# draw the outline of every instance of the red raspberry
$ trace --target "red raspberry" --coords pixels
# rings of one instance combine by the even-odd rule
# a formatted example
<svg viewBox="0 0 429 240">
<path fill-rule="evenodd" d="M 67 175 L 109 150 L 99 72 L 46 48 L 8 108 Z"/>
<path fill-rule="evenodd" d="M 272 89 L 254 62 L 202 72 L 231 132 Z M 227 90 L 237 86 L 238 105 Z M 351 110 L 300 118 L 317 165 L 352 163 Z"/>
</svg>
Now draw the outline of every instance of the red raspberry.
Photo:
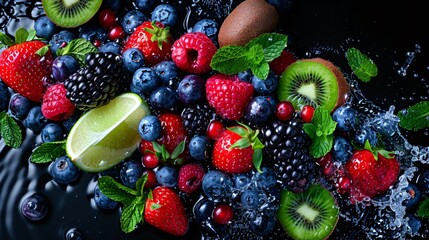
<svg viewBox="0 0 429 240">
<path fill-rule="evenodd" d="M 210 64 L 211 60 L 217 49 L 213 42 L 203 33 L 198 32 L 193 33 L 186 33 L 179 38 L 179 39 L 175 41 L 172 47 L 172 58 L 175 63 L 178 67 L 184 71 L 195 74 L 200 74 L 205 73 L 211 70 Z"/>
<path fill-rule="evenodd" d="M 270 67 L 270 68 L 273 72 L 279 76 L 282 75 L 282 74 L 287 67 L 297 60 L 295 56 L 292 53 L 285 50 L 284 49 L 280 56 L 269 63 Z"/>
<path fill-rule="evenodd" d="M 224 118 L 231 120 L 239 120 L 243 115 L 246 107 L 252 98 L 254 91 L 252 84 L 245 82 L 239 80 L 237 76 L 230 76 L 222 74 L 215 74 L 207 79 L 206 84 L 206 95 L 209 105 L 215 109 L 217 114 Z"/>
<path fill-rule="evenodd" d="M 198 190 L 201 186 L 203 177 L 205 173 L 205 172 L 202 166 L 196 163 L 190 163 L 190 164 L 183 165 L 179 171 L 178 180 L 178 186 L 181 191 L 188 193 L 192 193 Z"/>
<path fill-rule="evenodd" d="M 63 84 L 55 84 L 48 88 L 43 96 L 43 100 L 41 108 L 42 113 L 47 119 L 55 121 L 62 121 L 67 119 L 72 116 L 75 110 L 75 106 L 73 104 L 66 96 L 66 89 Z"/>
</svg>

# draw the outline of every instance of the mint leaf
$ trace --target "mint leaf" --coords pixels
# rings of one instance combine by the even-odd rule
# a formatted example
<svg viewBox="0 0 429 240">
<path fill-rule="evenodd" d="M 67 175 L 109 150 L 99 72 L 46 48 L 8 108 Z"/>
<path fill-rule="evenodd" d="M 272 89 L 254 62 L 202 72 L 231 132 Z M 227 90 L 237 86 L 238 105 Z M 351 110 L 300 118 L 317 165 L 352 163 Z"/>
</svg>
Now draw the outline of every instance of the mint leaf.
<svg viewBox="0 0 429 240">
<path fill-rule="evenodd" d="M 329 111 L 323 107 L 318 107 L 315 111 L 311 123 L 305 123 L 303 127 L 304 130 L 311 139 L 312 141 L 310 148 L 310 153 L 314 158 L 318 158 L 324 156 L 331 150 L 333 143 L 333 137 L 334 139 L 333 133 L 336 127 L 336 122 L 332 118 Z"/>
<path fill-rule="evenodd" d="M 7 46 L 11 46 L 15 45 L 15 41 L 5 34 L 6 33 L 0 32 L 0 41 L 3 45 Z"/>
<path fill-rule="evenodd" d="M 13 148 L 18 148 L 22 143 L 22 133 L 21 129 L 18 125 L 13 118 L 4 112 L 0 112 L 0 134 L 2 138 L 3 138 L 6 145 L 9 146 Z"/>
<path fill-rule="evenodd" d="M 148 174 L 146 173 L 144 174 L 143 174 L 141 178 L 139 178 L 136 182 L 136 189 L 140 196 L 143 196 L 145 194 L 144 191 L 145 190 L 144 186 L 148 179 Z"/>
<path fill-rule="evenodd" d="M 261 64 L 256 66 L 251 66 L 251 70 L 254 75 L 258 78 L 264 80 L 266 79 L 269 73 L 270 68 L 269 63 L 265 62 Z"/>
<path fill-rule="evenodd" d="M 69 42 L 66 47 L 57 49 L 57 56 L 66 55 L 70 55 L 76 59 L 79 63 L 82 66 L 86 65 L 85 61 L 86 55 L 90 53 L 94 53 L 98 51 L 97 47 L 95 47 L 92 43 L 85 39 L 81 38 L 77 38 Z"/>
<path fill-rule="evenodd" d="M 40 49 L 36 51 L 36 54 L 40 56 L 44 56 L 49 50 L 49 47 L 50 46 L 46 45 L 40 48 Z"/>
<path fill-rule="evenodd" d="M 412 106 L 407 109 L 403 110 L 398 113 L 399 120 L 399 126 L 402 128 L 409 130 L 416 131 L 425 128 L 429 127 L 429 101 L 422 101 Z"/>
<path fill-rule="evenodd" d="M 140 193 L 133 189 L 125 186 L 119 183 L 111 177 L 109 176 L 104 176 L 98 179 L 98 186 L 101 192 L 111 199 L 115 201 L 123 203 L 125 205 L 130 204 L 136 197 L 140 195 Z"/>
<path fill-rule="evenodd" d="M 267 62 L 269 62 L 280 56 L 282 52 L 287 45 L 287 36 L 282 34 L 276 33 L 264 33 L 250 41 L 250 42 L 246 44 L 246 47 L 255 46 L 253 45 L 258 45 L 262 46 L 265 60 Z"/>
<path fill-rule="evenodd" d="M 65 147 L 66 145 L 66 141 L 64 140 L 65 141 L 47 142 L 42 144 L 33 150 L 33 151 L 30 157 L 30 161 L 33 163 L 47 163 L 53 161 L 57 158 L 66 155 Z"/>
<path fill-rule="evenodd" d="M 235 74 L 239 72 L 247 70 L 249 67 L 248 54 L 248 50 L 241 46 L 225 46 L 220 48 L 219 48 L 212 58 L 210 66 L 214 70 L 226 74 Z"/>
<path fill-rule="evenodd" d="M 124 206 L 122 210 L 121 217 L 121 228 L 125 233 L 129 233 L 136 229 L 137 228 L 137 224 L 141 223 L 143 220 L 143 215 L 145 203 L 145 199 L 141 197 L 135 197 L 130 204 Z"/>
<path fill-rule="evenodd" d="M 429 198 L 424 199 L 419 205 L 417 212 L 417 216 L 420 217 L 429 219 Z"/>
<path fill-rule="evenodd" d="M 17 44 L 22 43 L 26 41 L 29 35 L 28 31 L 24 28 L 22 27 L 18 29 L 15 34 L 15 41 Z"/>
<path fill-rule="evenodd" d="M 355 48 L 349 48 L 346 53 L 346 57 L 348 61 L 348 63 L 351 68 L 356 76 L 361 80 L 365 82 L 367 82 L 371 80 L 371 78 L 377 76 L 378 72 L 378 69 L 375 63 L 367 56 Z"/>
</svg>

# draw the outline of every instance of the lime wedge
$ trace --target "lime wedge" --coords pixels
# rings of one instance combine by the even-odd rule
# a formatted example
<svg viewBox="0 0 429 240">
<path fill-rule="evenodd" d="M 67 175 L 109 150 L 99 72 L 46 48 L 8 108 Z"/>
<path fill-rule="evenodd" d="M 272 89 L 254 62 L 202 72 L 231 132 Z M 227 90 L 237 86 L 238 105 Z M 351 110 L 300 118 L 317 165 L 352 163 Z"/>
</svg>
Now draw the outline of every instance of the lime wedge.
<svg viewBox="0 0 429 240">
<path fill-rule="evenodd" d="M 85 171 L 90 172 L 99 172 L 114 166 L 124 159 L 130 156 L 136 149 L 141 138 L 138 132 L 138 125 L 141 119 L 151 112 L 145 102 L 137 94 L 131 93 L 125 93 L 112 100 L 106 105 L 91 110 L 86 113 L 75 123 L 68 136 L 66 143 L 66 150 L 67 154 L 76 166 Z"/>
</svg>

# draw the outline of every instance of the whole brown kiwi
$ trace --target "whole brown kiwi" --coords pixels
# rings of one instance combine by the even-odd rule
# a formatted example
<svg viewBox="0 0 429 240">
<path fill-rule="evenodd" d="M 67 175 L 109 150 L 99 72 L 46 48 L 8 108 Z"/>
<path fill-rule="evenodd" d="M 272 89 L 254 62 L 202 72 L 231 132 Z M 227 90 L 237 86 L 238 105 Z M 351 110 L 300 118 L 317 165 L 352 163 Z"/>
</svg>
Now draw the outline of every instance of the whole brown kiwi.
<svg viewBox="0 0 429 240">
<path fill-rule="evenodd" d="M 275 7 L 264 0 L 245 0 L 236 7 L 224 21 L 219 29 L 218 40 L 220 47 L 228 45 L 244 45 L 254 38 L 263 33 L 272 32 L 277 26 L 279 19 L 279 15 Z"/>
</svg>

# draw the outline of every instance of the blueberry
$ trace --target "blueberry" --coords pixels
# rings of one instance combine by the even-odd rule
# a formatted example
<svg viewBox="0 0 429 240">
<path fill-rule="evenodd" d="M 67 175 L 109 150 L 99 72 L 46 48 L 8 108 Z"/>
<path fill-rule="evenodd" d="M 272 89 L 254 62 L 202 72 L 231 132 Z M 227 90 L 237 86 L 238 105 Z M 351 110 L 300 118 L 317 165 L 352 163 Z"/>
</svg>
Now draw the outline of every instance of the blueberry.
<svg viewBox="0 0 429 240">
<path fill-rule="evenodd" d="M 179 99 L 183 104 L 187 105 L 191 104 L 196 103 L 203 99 L 205 90 L 205 82 L 202 78 L 197 75 L 187 75 L 181 80 L 177 89 L 177 94 L 178 92 Z"/>
<path fill-rule="evenodd" d="M 141 51 L 137 48 L 128 48 L 122 55 L 123 68 L 129 72 L 134 72 L 138 69 L 143 67 L 144 65 L 144 56 Z"/>
<path fill-rule="evenodd" d="M 161 4 L 157 6 L 156 6 L 151 15 L 151 20 L 163 23 L 166 26 L 173 26 L 177 23 L 178 19 L 178 13 L 177 11 L 172 5 L 168 4 Z"/>
<path fill-rule="evenodd" d="M 173 85 L 173 83 L 180 80 L 180 73 L 179 69 L 175 63 L 173 61 L 169 60 L 165 60 L 155 65 L 154 66 L 155 72 L 159 79 L 161 80 L 162 84 L 169 86 Z"/>
<path fill-rule="evenodd" d="M 48 123 L 42 128 L 41 133 L 41 138 L 43 143 L 47 142 L 51 142 L 63 140 L 64 138 L 64 134 L 63 129 L 59 124 L 55 123 Z"/>
<path fill-rule="evenodd" d="M 69 157 L 65 156 L 61 156 L 61 157 L 56 158 L 49 166 L 48 170 L 54 181 L 60 184 L 69 184 L 77 180 L 80 174 L 80 170 L 72 163 Z"/>
<path fill-rule="evenodd" d="M 79 65 L 77 60 L 73 57 L 69 55 L 63 55 L 55 58 L 52 65 L 52 74 L 54 79 L 60 82 L 61 82 L 65 81 L 68 77 L 74 73 L 79 69 Z"/>
<path fill-rule="evenodd" d="M 217 40 L 218 32 L 219 27 L 217 22 L 211 19 L 202 19 L 197 22 L 194 25 L 192 29 L 192 32 L 201 32 L 208 36 L 215 44 L 217 44 Z"/>
<path fill-rule="evenodd" d="M 25 97 L 18 93 L 14 93 L 10 98 L 9 103 L 9 110 L 10 114 L 18 119 L 24 119 L 28 114 L 31 108 L 31 104 L 29 100 Z"/>
<path fill-rule="evenodd" d="M 84 235 L 80 230 L 75 228 L 72 228 L 67 231 L 65 236 L 65 240 L 83 240 L 85 239 Z"/>
<path fill-rule="evenodd" d="M 240 200 L 242 205 L 245 209 L 256 209 L 259 205 L 259 195 L 258 191 L 252 190 L 249 189 L 242 192 Z"/>
<path fill-rule="evenodd" d="M 193 208 L 193 212 L 195 217 L 195 220 L 200 224 L 205 221 L 210 220 L 208 219 L 212 217 L 212 213 L 214 209 L 214 203 L 207 199 L 203 198 L 197 202 Z"/>
<path fill-rule="evenodd" d="M 406 217 L 408 217 L 408 226 L 410 227 L 412 234 L 416 234 L 418 233 L 420 229 L 422 224 L 420 219 L 412 214 L 407 214 Z"/>
<path fill-rule="evenodd" d="M 275 186 L 277 182 L 276 174 L 275 173 L 271 168 L 263 167 L 262 169 L 261 167 L 261 172 L 257 171 L 256 170 L 253 176 L 252 181 L 256 186 L 257 188 L 261 188 L 265 190 L 271 189 L 271 188 L 275 187 Z"/>
<path fill-rule="evenodd" d="M 266 79 L 264 80 L 259 78 L 255 76 L 252 77 L 251 81 L 255 91 L 261 95 L 266 95 L 274 93 L 274 92 L 277 88 L 278 82 L 278 77 L 274 72 L 270 71 Z"/>
<path fill-rule="evenodd" d="M 45 196 L 42 195 L 38 193 L 34 193 L 24 199 L 21 205 L 21 212 L 26 219 L 33 221 L 38 221 L 42 220 L 47 217 L 47 216 L 49 212 L 49 203 Z"/>
<path fill-rule="evenodd" d="M 333 113 L 332 116 L 333 120 L 337 122 L 337 124 L 336 128 L 339 130 L 344 131 L 348 131 L 352 129 L 356 124 L 357 120 L 355 110 L 349 106 L 345 105 L 338 107 Z"/>
<path fill-rule="evenodd" d="M 10 100 L 11 95 L 6 84 L 4 84 L 1 80 L 0 82 L 0 111 L 6 110 L 8 106 L 8 104 Z"/>
<path fill-rule="evenodd" d="M 249 188 L 252 182 L 252 177 L 250 171 L 249 173 L 235 174 L 233 175 L 233 179 L 234 187 L 237 189 L 241 190 L 245 190 Z"/>
<path fill-rule="evenodd" d="M 23 124 L 25 127 L 31 130 L 36 133 L 39 133 L 43 127 L 47 122 L 47 120 L 43 115 L 41 111 L 41 107 L 39 106 L 35 106 L 31 108 L 26 118 L 24 119 Z"/>
<path fill-rule="evenodd" d="M 429 193 L 429 170 L 425 170 L 419 177 L 417 183 L 421 190 L 422 191 L 428 193 Z"/>
<path fill-rule="evenodd" d="M 245 118 L 252 123 L 254 123 L 258 124 L 266 122 L 273 114 L 273 109 L 270 103 L 265 97 L 261 96 L 255 96 L 249 103 L 246 108 L 245 114 Z"/>
<path fill-rule="evenodd" d="M 173 187 L 177 186 L 178 182 L 178 171 L 176 168 L 169 166 L 164 166 L 162 167 L 156 171 L 156 178 L 159 184 L 163 186 L 169 187 Z"/>
<path fill-rule="evenodd" d="M 277 98 L 273 96 L 267 95 L 268 96 L 264 96 L 270 103 L 273 109 L 275 110 L 279 101 L 278 100 Z"/>
<path fill-rule="evenodd" d="M 155 116 L 153 115 L 149 115 L 144 117 L 143 117 L 139 123 L 138 130 L 140 135 L 144 140 L 149 141 L 154 141 L 160 137 L 162 128 L 160 120 Z"/>
<path fill-rule="evenodd" d="M 271 233 L 273 229 L 276 224 L 276 217 L 274 216 L 269 216 L 261 214 L 257 214 L 249 223 L 250 227 L 253 232 L 261 236 L 266 236 L 270 233 Z"/>
<path fill-rule="evenodd" d="M 334 160 L 340 162 L 344 164 L 345 163 L 349 160 L 352 155 L 353 151 L 353 147 L 348 139 L 345 138 L 341 136 L 335 136 L 334 139 L 332 155 Z"/>
<path fill-rule="evenodd" d="M 409 183 L 409 185 L 405 188 L 405 192 L 406 192 L 410 195 L 410 199 L 405 200 L 402 204 L 408 208 L 412 208 L 417 205 L 421 198 L 421 193 L 419 188 L 415 184 Z"/>
<path fill-rule="evenodd" d="M 210 200 L 217 201 L 227 198 L 230 193 L 232 186 L 232 181 L 230 177 L 230 176 L 223 172 L 217 170 L 213 170 L 206 173 L 203 178 L 202 187 L 204 193 Z"/>
<path fill-rule="evenodd" d="M 133 33 L 136 28 L 145 21 L 148 19 L 146 17 L 141 11 L 137 10 L 129 10 L 124 16 L 122 20 L 121 25 L 125 32 L 125 33 L 129 34 Z"/>
<path fill-rule="evenodd" d="M 99 188 L 98 183 L 94 188 L 94 200 L 98 208 L 108 210 L 116 209 L 119 205 L 119 203 L 111 199 L 101 192 Z"/>
<path fill-rule="evenodd" d="M 37 18 L 34 24 L 34 28 L 36 31 L 36 35 L 41 38 L 50 39 L 54 34 L 56 30 L 56 25 L 46 16 L 42 16 L 38 18 Z"/>
<path fill-rule="evenodd" d="M 121 180 L 124 185 L 135 189 L 137 180 L 143 175 L 143 171 L 144 171 L 142 164 L 138 162 L 131 160 L 124 163 L 120 171 L 120 176 Z"/>
<path fill-rule="evenodd" d="M 237 75 L 240 80 L 246 82 L 250 82 L 248 83 L 252 82 L 253 74 L 251 70 L 249 69 L 247 69 L 247 70 L 239 72 Z"/>
<path fill-rule="evenodd" d="M 207 150 L 209 143 L 208 137 L 200 135 L 196 135 L 190 140 L 189 145 L 189 152 L 191 157 L 199 161 L 203 161 L 206 159 L 207 155 Z"/>
<path fill-rule="evenodd" d="M 80 114 L 77 114 L 77 110 L 73 115 L 64 121 L 62 123 L 66 132 L 69 132 L 74 125 L 76 123 L 80 116 Z"/>
<path fill-rule="evenodd" d="M 103 52 L 107 53 L 108 52 L 113 53 L 117 55 L 121 55 L 122 51 L 122 46 L 115 42 L 107 42 L 99 47 L 99 52 Z"/>
<path fill-rule="evenodd" d="M 61 47 L 62 47 L 67 44 L 74 39 L 75 39 L 75 35 L 71 32 L 67 30 L 62 30 L 61 32 L 55 33 L 49 41 L 50 49 L 54 56 L 56 56 L 56 51 Z"/>
<path fill-rule="evenodd" d="M 151 93 L 150 98 L 150 102 L 155 109 L 160 110 L 166 110 L 171 109 L 177 105 L 178 99 L 177 93 L 170 88 L 169 87 L 161 86 L 156 89 Z"/>
<path fill-rule="evenodd" d="M 147 67 L 143 67 L 136 70 L 133 75 L 131 86 L 130 88 L 132 92 L 142 95 L 149 93 L 156 89 L 156 88 L 159 84 L 159 80 L 156 76 L 152 68 Z"/>
<path fill-rule="evenodd" d="M 120 0 L 104 0 L 103 3 L 102 2 L 104 8 L 111 9 L 115 11 L 116 11 L 120 10 L 123 6 L 124 3 L 128 1 Z"/>
<path fill-rule="evenodd" d="M 152 10 L 153 3 L 154 5 L 154 0 L 135 0 L 135 4 L 138 9 L 144 12 L 149 11 L 151 8 Z"/>
<path fill-rule="evenodd" d="M 268 4 L 269 3 L 275 7 L 280 14 L 283 14 L 289 12 L 292 8 L 294 6 L 295 0 L 268 0 Z"/>
<path fill-rule="evenodd" d="M 360 126 L 355 135 L 355 139 L 359 144 L 364 145 L 367 140 L 368 140 L 371 146 L 376 146 L 376 145 L 378 141 L 377 135 L 376 133 L 371 126 L 365 124 Z"/>
<path fill-rule="evenodd" d="M 79 37 L 85 39 L 90 42 L 95 43 L 97 41 L 101 42 L 99 43 L 104 43 L 108 39 L 108 35 L 106 30 L 100 26 L 99 25 L 91 24 L 85 24 L 79 28 Z"/>
</svg>

